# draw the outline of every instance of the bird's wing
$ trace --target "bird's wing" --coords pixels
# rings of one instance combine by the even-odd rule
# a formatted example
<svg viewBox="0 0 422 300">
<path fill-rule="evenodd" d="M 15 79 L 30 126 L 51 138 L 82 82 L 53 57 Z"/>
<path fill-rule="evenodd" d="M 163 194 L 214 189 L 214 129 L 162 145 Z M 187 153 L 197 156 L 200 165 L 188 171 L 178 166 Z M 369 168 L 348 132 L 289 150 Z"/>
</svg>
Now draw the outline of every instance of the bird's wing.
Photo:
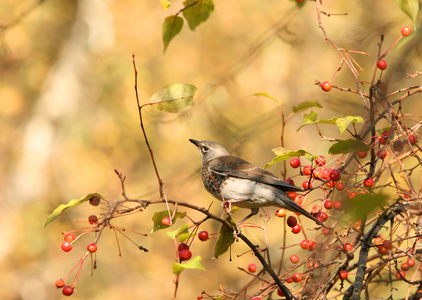
<svg viewBox="0 0 422 300">
<path fill-rule="evenodd" d="M 295 186 L 289 184 L 279 178 L 273 174 L 250 163 L 240 158 L 232 156 L 220 156 L 209 161 L 207 166 L 212 173 L 227 177 L 227 176 L 245 179 L 247 179 L 280 188 L 285 191 L 303 191 L 303 190 Z"/>
</svg>

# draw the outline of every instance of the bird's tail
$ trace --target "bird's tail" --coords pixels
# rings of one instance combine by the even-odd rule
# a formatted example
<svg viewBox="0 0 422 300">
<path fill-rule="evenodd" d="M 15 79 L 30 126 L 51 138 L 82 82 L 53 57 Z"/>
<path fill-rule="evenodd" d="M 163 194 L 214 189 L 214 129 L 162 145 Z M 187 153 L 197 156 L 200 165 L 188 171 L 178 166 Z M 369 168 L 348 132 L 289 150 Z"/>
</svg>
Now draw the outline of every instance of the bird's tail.
<svg viewBox="0 0 422 300">
<path fill-rule="evenodd" d="M 289 197 L 289 199 L 280 199 L 284 202 L 282 203 L 286 206 L 284 208 L 293 212 L 296 212 L 301 214 L 317 223 L 317 224 L 322 226 L 327 229 L 328 229 L 323 223 L 312 215 L 307 211 L 300 206 Z"/>
</svg>

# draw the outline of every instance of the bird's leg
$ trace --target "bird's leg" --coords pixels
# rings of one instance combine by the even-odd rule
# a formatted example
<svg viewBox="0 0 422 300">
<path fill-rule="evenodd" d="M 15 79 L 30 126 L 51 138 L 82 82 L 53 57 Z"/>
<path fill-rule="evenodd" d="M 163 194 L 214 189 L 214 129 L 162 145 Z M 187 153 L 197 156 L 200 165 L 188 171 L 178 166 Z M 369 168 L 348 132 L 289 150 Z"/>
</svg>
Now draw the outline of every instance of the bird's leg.
<svg viewBox="0 0 422 300">
<path fill-rule="evenodd" d="M 259 212 L 259 208 L 252 208 L 251 211 L 252 212 L 236 224 L 236 231 L 234 232 L 234 236 L 236 240 L 237 242 L 238 240 L 238 236 L 241 232 L 240 225 L 245 221 L 254 215 L 255 215 Z"/>
<path fill-rule="evenodd" d="M 232 208 L 232 202 L 230 201 L 224 201 L 222 202 L 223 212 L 223 216 L 225 219 L 227 215 L 230 215 Z"/>
<path fill-rule="evenodd" d="M 240 221 L 237 223 L 237 227 L 245 221 L 251 217 L 255 215 L 259 212 L 259 208 L 251 208 L 251 213 L 244 218 Z"/>
</svg>

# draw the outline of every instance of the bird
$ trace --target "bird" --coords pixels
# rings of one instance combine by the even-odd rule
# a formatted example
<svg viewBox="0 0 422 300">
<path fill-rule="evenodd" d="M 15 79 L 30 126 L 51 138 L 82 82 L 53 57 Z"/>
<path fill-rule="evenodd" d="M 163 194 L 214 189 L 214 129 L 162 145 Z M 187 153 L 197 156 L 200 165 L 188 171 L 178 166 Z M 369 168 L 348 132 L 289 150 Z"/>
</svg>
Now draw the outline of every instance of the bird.
<svg viewBox="0 0 422 300">
<path fill-rule="evenodd" d="M 254 215 L 258 213 L 260 207 L 273 206 L 286 209 L 293 212 L 301 214 L 317 223 L 325 228 L 324 224 L 292 200 L 286 192 L 291 191 L 303 191 L 303 190 L 282 180 L 272 173 L 256 166 L 238 157 L 233 156 L 221 145 L 215 142 L 209 141 L 201 141 L 189 139 L 200 151 L 202 162 L 201 176 L 205 189 L 216 198 L 221 201 L 227 201 L 236 206 L 242 208 L 249 208 L 252 212 L 236 224 L 239 225 Z"/>
</svg>

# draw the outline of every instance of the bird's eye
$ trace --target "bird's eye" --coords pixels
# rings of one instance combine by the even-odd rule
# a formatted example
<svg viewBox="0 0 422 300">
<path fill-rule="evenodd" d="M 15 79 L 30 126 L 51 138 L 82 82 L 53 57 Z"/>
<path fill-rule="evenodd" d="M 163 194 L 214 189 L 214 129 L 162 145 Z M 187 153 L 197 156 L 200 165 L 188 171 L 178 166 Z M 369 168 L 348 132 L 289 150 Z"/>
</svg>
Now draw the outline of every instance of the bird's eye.
<svg viewBox="0 0 422 300">
<path fill-rule="evenodd" d="M 210 149 L 206 146 L 203 146 L 202 149 L 203 152 L 206 152 Z"/>
</svg>

